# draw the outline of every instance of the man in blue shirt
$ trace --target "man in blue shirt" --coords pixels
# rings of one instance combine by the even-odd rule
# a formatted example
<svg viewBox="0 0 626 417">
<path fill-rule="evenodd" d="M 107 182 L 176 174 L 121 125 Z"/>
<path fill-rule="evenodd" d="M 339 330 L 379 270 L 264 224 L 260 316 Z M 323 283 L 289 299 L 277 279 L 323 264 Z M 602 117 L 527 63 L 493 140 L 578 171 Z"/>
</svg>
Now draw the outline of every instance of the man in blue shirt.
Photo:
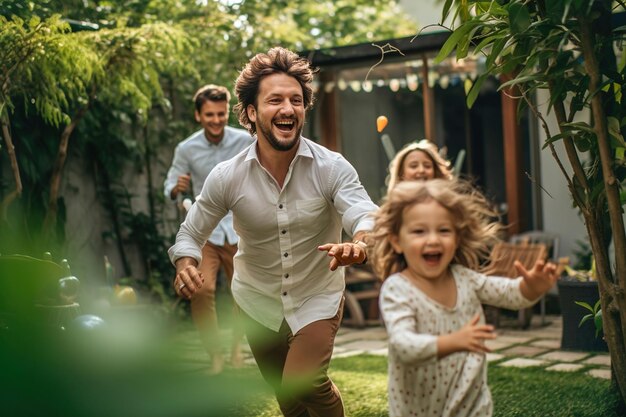
<svg viewBox="0 0 626 417">
<path fill-rule="evenodd" d="M 195 110 L 195 118 L 202 128 L 177 145 L 171 166 L 164 184 L 164 194 L 173 200 L 185 193 L 193 191 L 193 196 L 199 195 L 206 178 L 216 165 L 233 157 L 248 147 L 254 140 L 247 131 L 228 126 L 230 92 L 225 87 L 214 85 L 206 85 L 198 90 L 194 96 Z M 233 228 L 232 214 L 228 213 L 217 226 L 202 249 L 202 262 L 199 269 L 205 281 L 200 290 L 190 299 L 192 318 L 200 333 L 201 339 L 208 352 L 212 357 L 212 373 L 219 373 L 223 369 L 224 361 L 220 348 L 219 327 L 217 323 L 215 303 L 215 293 L 218 270 L 223 267 L 230 286 L 233 273 L 233 258 L 237 250 L 238 237 Z M 242 366 L 240 343 L 243 333 L 235 319 L 231 356 L 233 366 Z"/>
</svg>

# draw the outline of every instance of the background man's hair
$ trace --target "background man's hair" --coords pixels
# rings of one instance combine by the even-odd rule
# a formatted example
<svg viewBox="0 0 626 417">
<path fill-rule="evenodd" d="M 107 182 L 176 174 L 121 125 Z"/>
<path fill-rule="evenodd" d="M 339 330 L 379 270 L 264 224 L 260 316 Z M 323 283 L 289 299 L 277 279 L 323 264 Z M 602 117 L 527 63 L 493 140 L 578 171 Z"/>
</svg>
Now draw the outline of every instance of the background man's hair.
<svg viewBox="0 0 626 417">
<path fill-rule="evenodd" d="M 205 102 L 209 101 L 218 102 L 225 101 L 228 103 L 230 100 L 230 93 L 226 87 L 212 84 L 209 84 L 204 86 L 197 90 L 193 97 L 193 99 L 196 111 L 200 111 Z"/>
</svg>

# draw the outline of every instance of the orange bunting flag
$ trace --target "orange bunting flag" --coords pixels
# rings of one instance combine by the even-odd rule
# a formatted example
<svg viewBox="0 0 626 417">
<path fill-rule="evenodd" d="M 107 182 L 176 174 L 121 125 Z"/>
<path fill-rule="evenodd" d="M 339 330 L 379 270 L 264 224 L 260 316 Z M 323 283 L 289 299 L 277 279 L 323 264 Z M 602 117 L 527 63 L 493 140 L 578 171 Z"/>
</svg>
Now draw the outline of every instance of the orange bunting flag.
<svg viewBox="0 0 626 417">
<path fill-rule="evenodd" d="M 382 116 L 382 115 L 378 117 L 376 121 L 378 134 L 379 133 L 380 133 L 384 130 L 388 123 L 388 120 L 386 116 Z"/>
</svg>

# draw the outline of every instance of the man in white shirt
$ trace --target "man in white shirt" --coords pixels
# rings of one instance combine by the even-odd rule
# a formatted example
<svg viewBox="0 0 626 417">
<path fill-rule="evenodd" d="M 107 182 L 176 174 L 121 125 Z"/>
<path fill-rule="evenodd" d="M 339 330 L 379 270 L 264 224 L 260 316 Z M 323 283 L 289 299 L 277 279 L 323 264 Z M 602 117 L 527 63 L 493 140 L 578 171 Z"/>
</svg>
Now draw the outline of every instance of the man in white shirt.
<svg viewBox="0 0 626 417">
<path fill-rule="evenodd" d="M 179 230 L 176 241 L 169 254 L 177 269 L 175 284 L 181 295 L 191 297 L 203 283 L 196 266 L 200 260 L 202 242 L 230 209 L 234 215 L 234 226 L 240 238 L 232 287 L 233 295 L 244 316 L 248 341 L 263 377 L 274 388 L 280 408 L 285 416 L 313 416 L 336 417 L 345 415 L 340 393 L 327 375 L 335 337 L 342 315 L 344 283 L 344 266 L 366 262 L 366 245 L 361 241 L 373 225 L 372 213 L 377 209 L 362 186 L 355 170 L 343 157 L 301 136 L 306 111 L 313 102 L 312 86 L 313 72 L 308 62 L 291 51 L 278 47 L 252 58 L 239 75 L 236 84 L 238 103 L 235 108 L 241 124 L 257 137 L 256 144 L 229 161 L 220 164 L 210 173 L 199 197 Z M 353 237 L 353 242 L 341 243 L 342 228 Z"/>
<path fill-rule="evenodd" d="M 175 150 L 173 160 L 164 183 L 165 197 L 174 200 L 186 193 L 193 191 L 193 196 L 199 195 L 206 178 L 217 164 L 233 157 L 248 147 L 254 140 L 246 130 L 228 127 L 230 93 L 226 87 L 214 85 L 205 85 L 196 92 L 193 99 L 195 107 L 195 118 L 202 128 L 178 144 Z M 233 227 L 231 214 L 229 212 L 215 228 L 202 249 L 202 262 L 199 268 L 207 282 L 190 299 L 192 318 L 199 332 L 203 345 L 212 358 L 212 373 L 218 373 L 222 371 L 224 364 L 215 304 L 215 298 L 217 275 L 222 266 L 230 285 L 233 273 L 233 258 L 237 250 L 238 237 Z M 231 351 L 231 363 L 237 368 L 243 363 L 240 347 L 243 331 L 235 315 Z"/>
</svg>

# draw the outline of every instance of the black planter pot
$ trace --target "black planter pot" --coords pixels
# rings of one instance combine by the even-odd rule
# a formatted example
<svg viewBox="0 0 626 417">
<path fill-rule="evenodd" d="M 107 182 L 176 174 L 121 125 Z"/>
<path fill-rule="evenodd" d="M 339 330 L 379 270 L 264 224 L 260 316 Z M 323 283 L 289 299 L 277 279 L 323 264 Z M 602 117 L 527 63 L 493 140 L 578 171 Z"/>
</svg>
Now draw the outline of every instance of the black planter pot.
<svg viewBox="0 0 626 417">
<path fill-rule="evenodd" d="M 580 321 L 589 311 L 575 303 L 577 301 L 587 302 L 592 308 L 599 299 L 598 281 L 591 281 L 585 282 L 563 279 L 559 279 L 557 283 L 559 294 L 559 300 L 563 322 L 561 345 L 561 350 L 584 351 L 608 351 L 608 347 L 601 334 L 597 338 L 595 334 L 596 328 L 593 320 L 587 320 L 583 325 L 579 327 Z"/>
</svg>

